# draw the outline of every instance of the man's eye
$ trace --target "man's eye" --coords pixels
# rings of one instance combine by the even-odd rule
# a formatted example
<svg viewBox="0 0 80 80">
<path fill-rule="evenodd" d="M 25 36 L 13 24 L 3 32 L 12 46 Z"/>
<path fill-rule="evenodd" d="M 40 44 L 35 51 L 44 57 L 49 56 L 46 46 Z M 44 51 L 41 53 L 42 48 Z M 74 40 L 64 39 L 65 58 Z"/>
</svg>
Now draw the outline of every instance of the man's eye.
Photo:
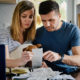
<svg viewBox="0 0 80 80">
<path fill-rule="evenodd" d="M 47 22 L 44 20 L 42 20 L 42 22 Z"/>
<path fill-rule="evenodd" d="M 54 21 L 52 22 L 56 21 L 51 19 L 48 21 Z"/>
</svg>

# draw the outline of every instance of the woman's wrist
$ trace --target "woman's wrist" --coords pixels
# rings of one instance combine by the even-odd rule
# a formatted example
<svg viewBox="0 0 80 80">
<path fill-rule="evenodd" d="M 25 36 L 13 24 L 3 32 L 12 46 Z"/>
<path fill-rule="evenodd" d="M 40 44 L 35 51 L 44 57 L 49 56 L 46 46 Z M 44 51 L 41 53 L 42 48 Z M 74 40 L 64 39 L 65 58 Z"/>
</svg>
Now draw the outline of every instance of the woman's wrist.
<svg viewBox="0 0 80 80">
<path fill-rule="evenodd" d="M 23 64 L 22 60 L 21 59 L 21 58 L 17 59 L 16 60 L 17 66 L 22 66 Z"/>
</svg>

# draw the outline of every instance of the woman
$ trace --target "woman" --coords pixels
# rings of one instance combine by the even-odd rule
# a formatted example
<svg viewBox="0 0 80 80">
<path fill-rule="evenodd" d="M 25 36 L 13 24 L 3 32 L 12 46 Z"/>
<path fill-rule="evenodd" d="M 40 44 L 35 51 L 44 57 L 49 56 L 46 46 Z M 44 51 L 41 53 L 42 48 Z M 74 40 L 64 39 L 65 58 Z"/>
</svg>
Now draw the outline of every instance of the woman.
<svg viewBox="0 0 80 80">
<path fill-rule="evenodd" d="M 30 41 L 33 41 L 35 36 L 36 31 L 35 28 L 35 11 L 33 3 L 29 1 L 22 1 L 18 3 L 15 9 L 13 14 L 12 23 L 10 27 L 10 29 L 9 27 L 6 31 L 5 29 L 3 33 L 1 29 L 2 34 L 1 32 L 0 35 L 0 44 L 4 44 L 9 46 L 5 48 L 7 49 L 7 51 L 9 47 L 9 53 L 16 49 L 18 47 L 26 42 L 26 43 Z M 7 67 L 15 67 L 24 65 L 29 61 L 31 60 L 32 56 L 31 52 L 23 52 L 21 57 L 17 59 L 11 59 L 7 58 L 6 63 Z M 8 51 L 6 52 L 8 55 Z"/>
</svg>

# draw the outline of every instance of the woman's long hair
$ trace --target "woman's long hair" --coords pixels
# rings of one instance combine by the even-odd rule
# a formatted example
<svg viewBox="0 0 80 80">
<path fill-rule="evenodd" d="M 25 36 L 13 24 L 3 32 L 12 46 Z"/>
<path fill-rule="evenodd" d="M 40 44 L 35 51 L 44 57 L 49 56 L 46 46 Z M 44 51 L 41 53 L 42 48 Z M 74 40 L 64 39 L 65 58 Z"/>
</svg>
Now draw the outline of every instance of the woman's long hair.
<svg viewBox="0 0 80 80">
<path fill-rule="evenodd" d="M 21 26 L 20 23 L 21 25 L 20 20 L 21 13 L 22 13 L 27 10 L 29 10 L 33 8 L 34 8 L 34 6 L 32 2 L 28 1 L 23 1 L 19 2 L 14 11 L 13 15 L 12 22 L 10 30 L 12 38 L 17 41 L 21 40 L 20 39 L 21 30 L 20 29 Z M 34 40 L 36 31 L 36 27 L 35 18 L 36 20 L 35 15 L 35 8 L 34 10 L 34 16 L 33 21 L 29 29 L 26 29 L 25 33 L 23 35 L 24 41 L 30 41 Z"/>
</svg>

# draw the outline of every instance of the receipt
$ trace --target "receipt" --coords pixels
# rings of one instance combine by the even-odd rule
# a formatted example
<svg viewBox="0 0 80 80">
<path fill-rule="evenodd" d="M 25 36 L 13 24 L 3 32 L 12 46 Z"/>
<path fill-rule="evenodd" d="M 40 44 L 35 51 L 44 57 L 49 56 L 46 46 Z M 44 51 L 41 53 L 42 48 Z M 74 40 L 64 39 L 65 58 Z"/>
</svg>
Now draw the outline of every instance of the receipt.
<svg viewBox="0 0 80 80">
<path fill-rule="evenodd" d="M 41 67 L 42 63 L 42 61 L 43 49 L 41 48 L 35 48 L 37 49 L 32 49 L 32 51 L 34 54 L 32 58 L 32 66 L 33 68 L 37 68 Z"/>
</svg>

